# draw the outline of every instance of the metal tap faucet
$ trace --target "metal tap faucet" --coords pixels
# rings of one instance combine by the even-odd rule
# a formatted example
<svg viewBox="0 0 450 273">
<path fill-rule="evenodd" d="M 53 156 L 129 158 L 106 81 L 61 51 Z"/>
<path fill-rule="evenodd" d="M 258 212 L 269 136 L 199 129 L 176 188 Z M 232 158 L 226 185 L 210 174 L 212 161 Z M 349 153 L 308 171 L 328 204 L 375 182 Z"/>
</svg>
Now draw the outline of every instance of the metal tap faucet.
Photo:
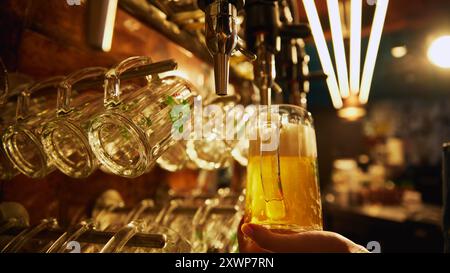
<svg viewBox="0 0 450 273">
<path fill-rule="evenodd" d="M 256 86 L 260 89 L 260 103 L 263 105 L 268 105 L 272 90 L 274 86 L 278 86 L 275 82 L 276 73 L 275 64 L 275 54 L 266 47 L 265 42 L 265 36 L 263 33 L 259 33 L 256 37 L 256 50 L 257 60 L 254 66 L 254 78 Z"/>
<path fill-rule="evenodd" d="M 216 95 L 227 95 L 229 79 L 229 73 L 230 59 L 232 52 L 236 49 L 241 49 L 239 43 L 237 18 L 238 10 L 243 8 L 244 4 L 244 0 L 198 0 L 198 5 L 205 13 L 205 34 L 206 44 L 210 52 L 213 56 L 214 65 L 215 81 Z"/>
</svg>

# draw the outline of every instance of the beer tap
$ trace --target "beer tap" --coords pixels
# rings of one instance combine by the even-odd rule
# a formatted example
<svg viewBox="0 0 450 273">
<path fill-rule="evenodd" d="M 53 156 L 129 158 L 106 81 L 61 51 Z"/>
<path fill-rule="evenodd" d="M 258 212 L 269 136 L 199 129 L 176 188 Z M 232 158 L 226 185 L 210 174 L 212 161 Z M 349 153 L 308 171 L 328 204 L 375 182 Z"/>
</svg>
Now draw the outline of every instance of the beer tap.
<svg viewBox="0 0 450 273">
<path fill-rule="evenodd" d="M 315 81 L 324 81 L 327 79 L 327 75 L 322 71 L 315 71 L 311 72 L 309 69 L 309 64 L 310 58 L 305 49 L 305 43 L 303 39 L 292 39 L 290 46 L 290 50 L 295 57 L 296 61 L 292 63 L 287 62 L 287 66 L 292 66 L 287 75 L 287 80 L 283 86 L 287 83 L 287 89 L 285 100 L 289 103 L 295 104 L 307 109 L 307 96 L 310 91 L 310 82 Z M 279 69 L 278 65 L 276 69 Z M 279 80 L 282 80 L 280 76 Z"/>
<path fill-rule="evenodd" d="M 286 6 L 280 8 L 278 0 L 198 0 L 197 4 L 205 13 L 205 38 L 207 47 L 214 59 L 215 87 L 217 95 L 227 95 L 228 91 L 230 58 L 234 51 L 238 50 L 251 61 L 255 61 L 253 66 L 254 81 L 260 92 L 260 102 L 264 105 L 269 104 L 272 92 L 280 93 L 284 88 L 287 94 L 295 97 L 306 96 L 308 81 L 307 69 L 308 57 L 304 51 L 304 44 L 301 39 L 310 36 L 310 29 L 308 25 L 298 23 L 297 16 L 279 14 L 281 9 L 283 14 L 294 8 Z M 237 15 L 240 10 L 245 10 L 245 33 L 246 47 L 243 41 L 238 35 Z M 280 79 L 276 81 L 277 73 L 281 73 Z M 281 52 L 281 60 L 276 56 Z M 307 101 L 303 99 L 295 99 L 295 101 Z M 294 15 L 297 11 L 291 11 Z M 277 82 L 281 83 L 282 88 Z"/>
<path fill-rule="evenodd" d="M 246 50 L 243 42 L 238 36 L 238 26 L 237 19 L 238 11 L 244 7 L 245 0 L 198 0 L 198 5 L 205 13 L 205 33 L 206 45 L 213 57 L 215 78 L 215 87 L 217 95 L 227 95 L 228 91 L 229 75 L 230 58 L 234 50 L 239 50 L 248 58 L 253 61 L 257 58 L 250 52 Z"/>
<path fill-rule="evenodd" d="M 245 6 L 246 18 L 246 40 L 249 49 L 256 53 L 257 59 L 254 65 L 254 81 L 260 92 L 260 103 L 264 105 L 269 104 L 271 96 L 272 90 L 281 91 L 281 89 L 275 82 L 276 73 L 275 64 L 275 56 L 280 50 L 280 38 L 278 34 L 281 23 L 279 19 L 279 13 L 277 1 L 269 0 L 248 0 Z"/>
<path fill-rule="evenodd" d="M 293 93 L 293 90 L 299 90 L 299 85 L 298 78 L 303 67 L 303 60 L 302 66 L 298 67 L 299 57 L 303 56 L 300 51 L 299 41 L 304 38 L 310 36 L 310 30 L 309 25 L 305 24 L 297 23 L 290 10 L 292 8 L 285 5 L 285 1 L 271 0 L 248 0 L 245 6 L 246 16 L 246 39 L 249 49 L 256 52 L 257 60 L 254 66 L 254 71 L 255 83 L 260 90 L 261 104 L 269 104 L 272 91 L 279 93 L 285 89 L 285 96 Z"/>
<path fill-rule="evenodd" d="M 285 92 L 283 98 L 284 102 L 291 103 L 307 109 L 307 94 L 309 93 L 310 81 L 326 79 L 326 75 L 321 71 L 309 73 L 309 57 L 306 52 L 304 39 L 312 35 L 308 24 L 301 24 L 298 12 L 297 2 L 293 0 L 279 0 L 280 8 L 280 19 L 283 24 L 281 35 L 281 50 L 276 59 L 278 76 L 277 81 Z"/>
<path fill-rule="evenodd" d="M 256 85 L 260 91 L 260 103 L 264 105 L 269 105 L 269 99 L 271 96 L 272 90 L 275 89 L 279 92 L 281 92 L 281 88 L 275 83 L 276 72 L 275 65 L 275 53 L 267 48 L 265 44 L 266 40 L 266 36 L 262 33 L 258 33 L 256 40 L 256 50 L 257 60 L 254 66 L 254 80 Z"/>
<path fill-rule="evenodd" d="M 289 103 L 301 106 L 306 109 L 307 105 L 307 95 L 309 92 L 310 80 L 310 76 L 312 76 L 309 71 L 309 57 L 306 52 L 304 40 L 295 38 L 283 37 L 282 40 L 282 48 L 276 59 L 277 66 L 276 67 L 278 76 L 277 81 L 284 91 L 283 94 L 283 101 Z"/>
</svg>

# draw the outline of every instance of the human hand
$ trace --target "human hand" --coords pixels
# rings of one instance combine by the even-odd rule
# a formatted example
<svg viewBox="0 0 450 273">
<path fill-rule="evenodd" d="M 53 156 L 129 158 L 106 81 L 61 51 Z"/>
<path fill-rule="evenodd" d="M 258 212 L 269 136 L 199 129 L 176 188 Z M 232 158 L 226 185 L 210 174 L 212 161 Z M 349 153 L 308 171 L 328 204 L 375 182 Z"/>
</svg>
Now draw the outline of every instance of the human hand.
<svg viewBox="0 0 450 273">
<path fill-rule="evenodd" d="M 244 224 L 239 226 L 238 234 L 239 248 L 241 253 L 249 252 L 252 253 L 261 252 L 300 253 L 368 253 L 369 251 L 363 247 L 336 233 L 325 231 L 308 231 L 299 233 L 283 234 L 273 232 L 259 225 L 251 224 Z"/>
</svg>

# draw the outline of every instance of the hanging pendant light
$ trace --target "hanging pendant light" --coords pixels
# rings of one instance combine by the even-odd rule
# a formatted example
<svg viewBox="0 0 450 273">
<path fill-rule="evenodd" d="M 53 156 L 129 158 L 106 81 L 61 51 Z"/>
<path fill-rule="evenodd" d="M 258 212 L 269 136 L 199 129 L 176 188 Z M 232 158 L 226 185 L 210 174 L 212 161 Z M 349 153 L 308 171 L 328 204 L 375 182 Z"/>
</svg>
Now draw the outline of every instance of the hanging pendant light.
<svg viewBox="0 0 450 273">
<path fill-rule="evenodd" d="M 338 113 L 340 117 L 350 120 L 355 120 L 365 116 L 365 111 L 364 106 L 368 101 L 379 47 L 383 28 L 386 16 L 389 0 L 376 0 L 376 7 L 367 50 L 361 77 L 361 48 L 362 0 L 351 0 L 350 5 L 350 46 L 349 71 L 347 68 L 347 60 L 345 52 L 342 18 L 340 13 L 338 0 L 327 0 L 328 12 L 333 46 L 336 66 L 336 73 L 335 73 L 323 30 L 314 0 L 303 0 L 303 2 L 312 31 L 313 36 L 324 72 L 328 75 L 327 83 L 334 107 L 339 110 Z"/>
</svg>

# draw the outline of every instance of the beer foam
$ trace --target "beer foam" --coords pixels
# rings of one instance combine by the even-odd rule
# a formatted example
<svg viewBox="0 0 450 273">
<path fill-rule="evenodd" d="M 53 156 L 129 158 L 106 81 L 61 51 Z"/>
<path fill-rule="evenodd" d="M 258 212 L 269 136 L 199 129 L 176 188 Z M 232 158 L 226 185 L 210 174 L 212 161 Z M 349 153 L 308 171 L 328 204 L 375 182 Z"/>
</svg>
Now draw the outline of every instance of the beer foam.
<svg viewBox="0 0 450 273">
<path fill-rule="evenodd" d="M 287 124 L 283 124 L 280 131 L 280 135 L 279 152 L 281 156 L 297 156 L 316 157 L 317 155 L 316 142 L 314 129 L 308 125 L 296 124 L 289 123 Z"/>
<path fill-rule="evenodd" d="M 290 123 L 282 124 L 278 135 L 279 139 L 278 150 L 280 156 L 310 157 L 317 158 L 317 151 L 315 131 L 310 125 L 296 124 Z M 260 146 L 260 141 L 258 137 L 258 140 L 250 141 L 249 156 L 257 156 L 261 155 Z M 264 155 L 276 154 L 277 150 L 265 152 L 264 150 Z"/>
</svg>

